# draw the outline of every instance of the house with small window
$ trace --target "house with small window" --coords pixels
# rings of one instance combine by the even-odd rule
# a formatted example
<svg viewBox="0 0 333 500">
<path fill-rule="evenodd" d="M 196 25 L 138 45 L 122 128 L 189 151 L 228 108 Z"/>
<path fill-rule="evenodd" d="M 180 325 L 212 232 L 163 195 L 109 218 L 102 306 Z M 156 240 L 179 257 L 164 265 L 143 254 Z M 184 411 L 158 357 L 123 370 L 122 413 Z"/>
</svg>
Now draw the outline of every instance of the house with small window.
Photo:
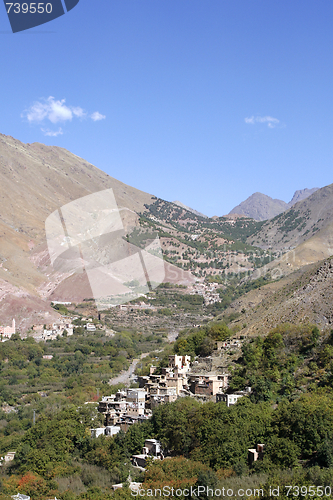
<svg viewBox="0 0 333 500">
<path fill-rule="evenodd" d="M 133 455 L 132 458 L 133 465 L 139 467 L 144 468 L 146 465 L 147 457 L 151 457 L 155 460 L 160 459 L 164 459 L 164 457 L 161 449 L 161 445 L 159 441 L 155 439 L 147 439 L 143 448 L 142 454 L 138 455 Z"/>
<path fill-rule="evenodd" d="M 12 335 L 14 335 L 16 332 L 15 319 L 13 319 L 12 322 L 12 326 L 0 326 L 0 331 L 1 341 L 5 341 L 10 339 Z"/>
</svg>

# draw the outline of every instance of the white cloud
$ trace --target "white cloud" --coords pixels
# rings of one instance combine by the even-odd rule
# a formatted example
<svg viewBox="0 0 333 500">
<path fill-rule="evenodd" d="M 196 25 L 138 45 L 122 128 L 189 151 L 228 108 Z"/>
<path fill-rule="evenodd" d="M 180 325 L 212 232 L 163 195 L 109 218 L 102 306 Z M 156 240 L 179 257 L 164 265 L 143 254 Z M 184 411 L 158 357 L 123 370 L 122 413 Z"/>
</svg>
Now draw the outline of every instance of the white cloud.
<svg viewBox="0 0 333 500">
<path fill-rule="evenodd" d="M 267 125 L 269 128 L 273 128 L 278 124 L 280 123 L 280 120 L 277 119 L 270 116 L 265 116 L 263 117 L 259 116 L 255 116 L 257 117 L 251 116 L 253 117 L 247 117 L 244 119 L 245 123 L 249 124 L 262 123 L 267 123 Z"/>
<path fill-rule="evenodd" d="M 44 129 L 42 128 L 41 130 L 44 134 L 46 136 L 57 137 L 59 135 L 63 135 L 63 132 L 61 127 L 57 130 L 59 131 L 53 131 L 48 129 Z"/>
<path fill-rule="evenodd" d="M 46 99 L 39 101 L 34 102 L 21 116 L 28 119 L 29 123 L 40 123 L 45 120 L 49 120 L 53 124 L 60 122 L 71 121 L 73 116 L 73 112 L 69 107 L 65 105 L 65 99 L 59 101 L 54 99 L 55 98 L 51 96 Z"/>
<path fill-rule="evenodd" d="M 87 113 L 80 107 L 73 107 L 72 109 L 73 113 L 76 117 L 83 118 L 85 117 Z"/>
<path fill-rule="evenodd" d="M 91 119 L 94 121 L 99 121 L 105 119 L 106 117 L 107 116 L 103 115 L 97 111 L 93 113 L 92 112 Z"/>
<path fill-rule="evenodd" d="M 52 124 L 71 122 L 75 118 L 84 119 L 88 114 L 81 106 L 68 106 L 65 99 L 57 100 L 52 96 L 50 96 L 46 99 L 41 99 L 35 102 L 21 114 L 22 118 L 26 119 L 29 123 L 34 124 L 47 125 L 48 122 Z M 45 135 L 55 137 L 64 133 L 61 127 L 56 131 L 48 130 L 50 129 L 44 127 L 40 129 Z M 94 122 L 102 120 L 107 117 L 96 111 L 89 116 Z"/>
<path fill-rule="evenodd" d="M 265 123 L 267 122 L 268 124 L 273 123 L 279 123 L 279 120 L 275 118 L 268 116 L 264 116 L 266 117 L 257 117 L 256 120 L 257 121 L 261 123 Z"/>
<path fill-rule="evenodd" d="M 26 117 L 30 123 L 33 122 L 41 122 L 46 118 L 47 114 L 47 110 L 45 105 L 39 102 L 35 102 L 27 111 L 21 115 L 22 117 L 26 116 Z"/>
<path fill-rule="evenodd" d="M 66 99 L 59 101 L 55 101 L 53 97 L 48 97 L 49 108 L 47 118 L 54 124 L 58 122 L 64 122 L 68 120 L 71 121 L 73 116 L 72 110 L 64 104 Z"/>
</svg>

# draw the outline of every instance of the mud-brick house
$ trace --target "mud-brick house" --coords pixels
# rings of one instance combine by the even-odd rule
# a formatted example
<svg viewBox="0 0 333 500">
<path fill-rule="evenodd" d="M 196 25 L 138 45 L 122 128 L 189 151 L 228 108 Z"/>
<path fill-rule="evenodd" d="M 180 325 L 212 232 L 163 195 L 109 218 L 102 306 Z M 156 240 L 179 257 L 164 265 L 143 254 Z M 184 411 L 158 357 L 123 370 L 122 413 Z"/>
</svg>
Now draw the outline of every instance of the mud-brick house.
<svg viewBox="0 0 333 500">
<path fill-rule="evenodd" d="M 188 384 L 190 392 L 195 395 L 208 396 L 214 396 L 221 391 L 227 387 L 227 376 L 224 374 L 219 375 L 213 374 L 193 374 L 188 377 Z"/>
<path fill-rule="evenodd" d="M 144 468 L 146 465 L 146 461 L 148 457 L 152 457 L 155 460 L 164 458 L 161 448 L 160 442 L 154 439 L 147 439 L 144 446 L 141 454 L 132 456 L 132 461 L 134 466 L 136 466 Z"/>
</svg>

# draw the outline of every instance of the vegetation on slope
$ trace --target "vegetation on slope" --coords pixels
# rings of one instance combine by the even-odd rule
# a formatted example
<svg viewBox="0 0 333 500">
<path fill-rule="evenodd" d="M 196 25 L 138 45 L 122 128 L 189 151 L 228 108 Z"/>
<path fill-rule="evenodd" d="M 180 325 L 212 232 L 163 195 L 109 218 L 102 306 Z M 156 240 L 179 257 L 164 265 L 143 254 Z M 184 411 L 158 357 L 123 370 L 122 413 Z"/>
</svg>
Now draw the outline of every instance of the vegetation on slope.
<svg viewBox="0 0 333 500">
<path fill-rule="evenodd" d="M 248 398 L 243 398 L 235 405 L 229 408 L 223 403 L 200 403 L 190 398 L 182 398 L 173 403 L 160 406 L 155 409 L 151 421 L 133 425 L 126 434 L 121 433 L 111 438 L 92 439 L 88 434 L 89 418 L 86 407 L 84 411 L 71 407 L 39 418 L 35 426 L 26 432 L 18 446 L 18 454 L 9 472 L 15 475 L 3 479 L 3 492 L 12 493 L 26 481 L 29 486 L 23 491 L 33 493 L 36 500 L 47 498 L 51 493 L 59 495 L 59 485 L 71 483 L 82 486 L 85 492 L 77 495 L 72 491 L 63 492 L 61 499 L 85 498 L 90 500 L 112 498 L 110 483 L 101 482 L 102 487 L 97 485 L 96 481 L 103 478 L 103 471 L 108 471 L 110 480 L 116 482 L 120 480 L 125 481 L 129 473 L 136 474 L 129 464 L 130 456 L 140 451 L 145 439 L 154 437 L 160 440 L 165 451 L 175 458 L 149 466 L 143 482 L 143 488 L 170 486 L 185 487 L 203 484 L 218 487 L 230 485 L 233 477 L 238 476 L 244 479 L 242 484 L 249 484 L 249 478 L 258 479 L 258 473 L 267 482 L 270 476 L 271 485 L 289 477 L 291 485 L 300 478 L 306 484 L 317 477 L 325 481 L 323 485 L 332 484 L 333 460 L 333 396 L 331 391 L 315 391 L 304 395 L 293 401 L 286 400 L 275 408 L 267 402 L 254 403 Z M 247 459 L 248 448 L 253 448 L 257 442 L 265 444 L 264 459 L 249 467 Z M 130 493 L 125 490 L 120 494 L 120 498 L 130 498 Z M 302 469 L 290 473 L 296 465 Z"/>
</svg>

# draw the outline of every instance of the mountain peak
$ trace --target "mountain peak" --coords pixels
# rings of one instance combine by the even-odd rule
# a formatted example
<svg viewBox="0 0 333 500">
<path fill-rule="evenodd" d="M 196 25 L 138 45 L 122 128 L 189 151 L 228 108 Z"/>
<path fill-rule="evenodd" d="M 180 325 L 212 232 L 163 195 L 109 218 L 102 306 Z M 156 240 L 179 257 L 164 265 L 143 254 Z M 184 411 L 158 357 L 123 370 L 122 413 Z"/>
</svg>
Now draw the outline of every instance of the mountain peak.
<svg viewBox="0 0 333 500">
<path fill-rule="evenodd" d="M 235 213 L 239 214 L 243 214 L 254 219 L 258 221 L 266 220 L 272 218 L 278 214 L 282 212 L 288 208 L 288 204 L 282 200 L 274 199 L 269 196 L 259 192 L 256 192 L 249 197 L 244 201 L 238 205 L 229 212 L 231 214 Z"/>
<path fill-rule="evenodd" d="M 311 195 L 320 188 L 318 188 L 318 187 L 310 189 L 306 188 L 299 190 L 295 191 L 295 192 L 292 199 L 288 204 L 289 208 L 290 207 L 299 201 L 303 200 L 310 196 Z"/>
<path fill-rule="evenodd" d="M 310 189 L 306 188 L 295 191 L 292 200 L 288 203 L 282 200 L 274 199 L 269 196 L 259 192 L 256 192 L 249 197 L 244 201 L 232 209 L 228 214 L 243 214 L 258 221 L 269 220 L 292 207 L 294 204 L 307 198 L 320 188 L 314 188 Z"/>
</svg>

